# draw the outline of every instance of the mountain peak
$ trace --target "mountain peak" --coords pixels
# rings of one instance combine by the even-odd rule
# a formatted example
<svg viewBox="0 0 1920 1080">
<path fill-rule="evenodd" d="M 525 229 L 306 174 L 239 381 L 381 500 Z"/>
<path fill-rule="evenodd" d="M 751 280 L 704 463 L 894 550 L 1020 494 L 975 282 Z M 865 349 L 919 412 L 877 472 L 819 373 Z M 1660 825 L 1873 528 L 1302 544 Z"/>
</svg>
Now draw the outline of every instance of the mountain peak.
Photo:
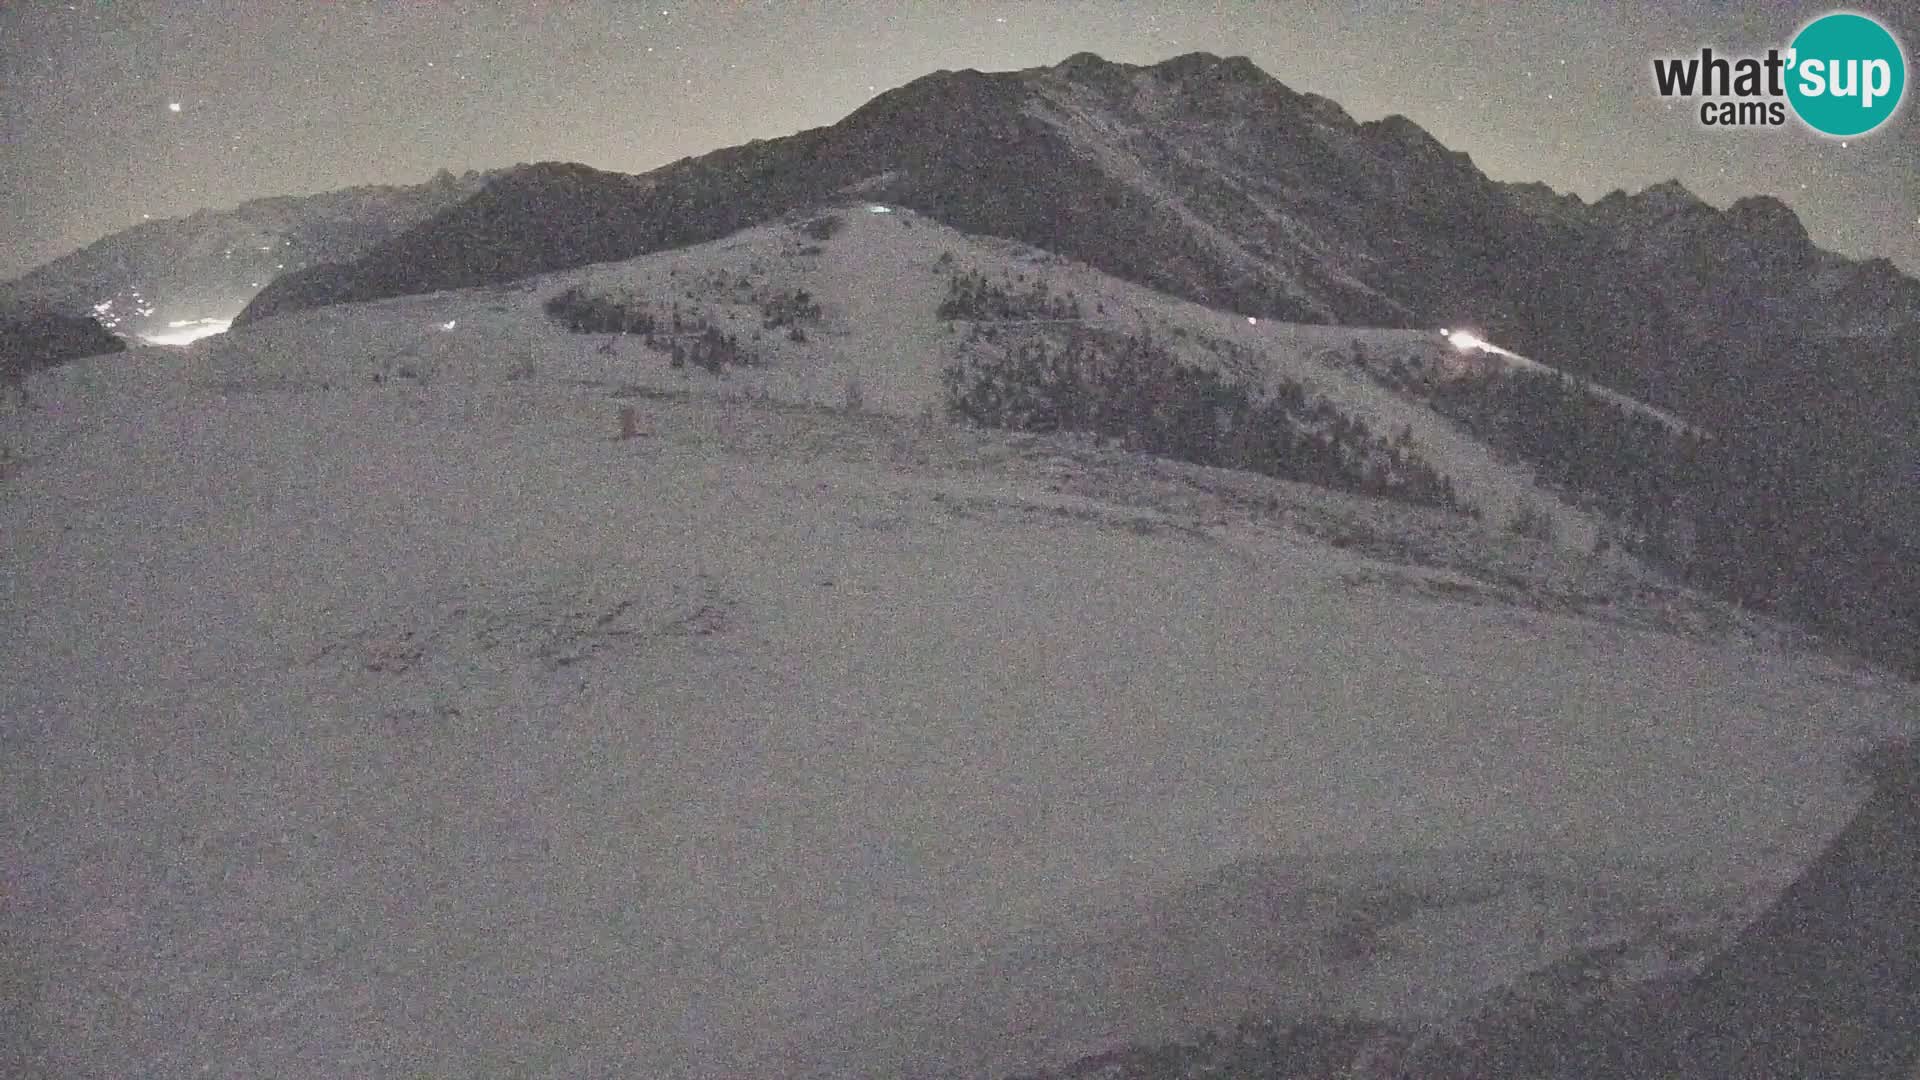
<svg viewBox="0 0 1920 1080">
<path fill-rule="evenodd" d="M 1575 192 L 1562 193 L 1543 182 L 1515 182 L 1504 185 L 1505 194 L 1521 211 L 1535 220 L 1556 227 L 1578 230 L 1584 226 L 1590 206 Z"/>
<path fill-rule="evenodd" d="M 1205 51 L 1195 51 L 1170 58 L 1149 69 L 1168 77 L 1180 79 L 1202 76 L 1222 78 L 1228 81 L 1256 84 L 1272 81 L 1271 77 L 1245 56 L 1222 57 Z"/>
<path fill-rule="evenodd" d="M 1366 134 L 1392 147 L 1392 153 L 1427 170 L 1430 180 L 1444 176 L 1476 188 L 1484 180 L 1467 153 L 1449 149 L 1423 127 L 1404 115 L 1394 114 L 1360 126 Z"/>
<path fill-rule="evenodd" d="M 1051 68 L 1042 71 L 1074 84 L 1093 87 L 1108 93 L 1123 93 L 1130 78 L 1141 69 L 1137 66 L 1108 60 L 1091 51 L 1082 51 L 1072 55 Z"/>
<path fill-rule="evenodd" d="M 1792 216 L 1793 212 L 1783 201 L 1774 196 L 1762 194 L 1743 197 L 1735 201 L 1729 208 L 1729 213 L 1746 213 L 1769 216 Z"/>
<path fill-rule="evenodd" d="M 1120 66 L 1091 51 L 1080 51 L 1069 56 L 1055 66 L 1055 70 L 1070 74 L 1085 71 L 1100 71 Z"/>
<path fill-rule="evenodd" d="M 1636 195 L 1631 197 L 1632 201 L 1645 205 L 1675 210 L 1707 205 L 1675 177 L 1649 186 Z"/>
<path fill-rule="evenodd" d="M 1549 202 L 1566 204 L 1584 207 L 1587 202 L 1575 191 L 1562 192 L 1542 181 L 1528 181 L 1526 182 L 1513 182 L 1507 185 L 1510 193 L 1517 195 Z"/>
<path fill-rule="evenodd" d="M 1767 243 L 1787 251 L 1811 254 L 1812 243 L 1803 224 L 1793 210 L 1776 197 L 1765 195 L 1746 196 L 1734 202 L 1726 212 L 1730 222 L 1745 231 L 1751 232 Z"/>
<path fill-rule="evenodd" d="M 1395 113 L 1363 126 L 1403 143 L 1420 148 L 1445 148 L 1434 136 L 1404 114 Z"/>
</svg>

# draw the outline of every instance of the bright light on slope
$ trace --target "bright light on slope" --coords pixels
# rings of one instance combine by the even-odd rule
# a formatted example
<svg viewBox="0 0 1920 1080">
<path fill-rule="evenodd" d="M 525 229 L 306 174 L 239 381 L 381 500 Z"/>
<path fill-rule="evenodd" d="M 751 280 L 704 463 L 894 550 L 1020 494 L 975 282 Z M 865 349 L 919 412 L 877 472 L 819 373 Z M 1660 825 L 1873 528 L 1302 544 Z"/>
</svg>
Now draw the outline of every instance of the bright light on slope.
<svg viewBox="0 0 1920 1080">
<path fill-rule="evenodd" d="M 1476 350 L 1516 358 L 1516 355 L 1489 342 L 1467 331 L 1442 329 L 1441 333 L 1458 351 L 1465 352 Z"/>
<path fill-rule="evenodd" d="M 220 319 L 204 318 L 195 320 L 176 320 L 169 323 L 169 330 L 162 333 L 143 335 L 142 340 L 149 344 L 162 345 L 184 345 L 203 338 L 226 332 L 232 325 L 232 319 Z"/>
</svg>

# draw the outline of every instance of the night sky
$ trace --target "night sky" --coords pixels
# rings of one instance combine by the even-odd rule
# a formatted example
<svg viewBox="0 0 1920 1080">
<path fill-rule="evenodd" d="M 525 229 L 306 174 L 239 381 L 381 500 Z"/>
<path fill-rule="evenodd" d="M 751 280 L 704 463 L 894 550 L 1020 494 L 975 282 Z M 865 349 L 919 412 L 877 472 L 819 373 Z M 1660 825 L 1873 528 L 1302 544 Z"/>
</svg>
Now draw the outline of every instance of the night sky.
<svg viewBox="0 0 1920 1080">
<path fill-rule="evenodd" d="M 1249 57 L 1288 86 L 1333 97 L 1360 121 L 1403 112 L 1498 179 L 1541 180 L 1589 199 L 1675 177 L 1717 206 L 1749 193 L 1774 193 L 1798 211 L 1817 243 L 1853 255 L 1883 255 L 1920 274 L 1920 124 L 1913 86 L 1890 125 L 1843 146 L 1800 127 L 1703 130 L 1685 104 L 1670 109 L 1653 91 L 1649 59 L 1714 46 L 1737 53 L 1781 46 L 1825 5 L 1626 2 L 1450 3 L 1332 3 L 925 2 L 556 2 L 540 3 L 104 0 L 95 4 L 0 0 L 0 277 L 8 277 L 127 225 L 268 195 L 316 192 L 360 183 L 417 183 L 443 167 L 458 171 L 539 160 L 573 160 L 608 169 L 639 172 L 691 154 L 834 122 L 876 94 L 939 68 L 1002 70 L 1052 64 L 1079 50 L 1138 64 L 1198 50 Z M 1920 5 L 1881 3 L 1848 7 L 1880 17 L 1914 54 L 1920 41 Z"/>
</svg>

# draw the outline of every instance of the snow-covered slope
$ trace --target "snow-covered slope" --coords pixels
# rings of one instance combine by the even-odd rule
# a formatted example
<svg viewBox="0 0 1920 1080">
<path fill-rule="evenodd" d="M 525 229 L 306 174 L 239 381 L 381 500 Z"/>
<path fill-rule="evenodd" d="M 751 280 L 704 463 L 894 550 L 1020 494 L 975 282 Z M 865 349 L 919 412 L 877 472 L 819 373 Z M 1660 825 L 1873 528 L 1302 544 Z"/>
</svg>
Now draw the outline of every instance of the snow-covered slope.
<svg viewBox="0 0 1920 1080">
<path fill-rule="evenodd" d="M 869 409 L 907 416 L 937 405 L 940 370 L 968 349 L 964 329 L 936 317 L 952 271 L 975 271 L 1020 287 L 1042 280 L 1055 296 L 1077 296 L 1087 324 L 1128 333 L 1150 333 L 1193 362 L 1230 366 L 1243 375 L 1297 380 L 1379 433 L 1412 429 L 1417 454 L 1451 477 L 1461 494 L 1497 528 L 1529 505 L 1554 516 L 1556 541 L 1578 551 L 1592 548 L 1600 523 L 1541 492 L 1524 466 L 1504 460 L 1415 400 L 1393 393 L 1344 362 L 1357 348 L 1374 364 L 1440 365 L 1454 350 L 1437 332 L 1309 325 L 1247 319 L 1169 297 L 1015 242 L 966 236 L 902 208 L 876 214 L 856 205 L 838 213 L 844 227 L 823 241 L 788 223 L 760 227 L 693 248 L 550 274 L 507 286 L 296 312 L 258 324 L 252 334 L 220 339 L 202 354 L 207 378 L 312 382 L 366 380 L 377 370 L 416 369 L 431 379 L 496 381 L 512 368 L 529 364 L 548 377 L 613 379 L 638 385 L 761 393 L 783 401 L 839 405 L 855 383 Z M 763 367 L 731 369 L 723 383 L 669 369 L 664 355 L 637 340 L 569 334 L 539 311 L 545 300 L 570 288 L 588 295 L 639 302 L 664 320 L 676 304 L 691 318 L 696 309 L 736 336 L 765 362 Z M 824 318 L 803 344 L 763 325 L 764 299 L 804 289 L 821 303 Z M 365 312 L 379 312 L 377 341 L 336 348 L 340 335 L 364 335 Z M 1061 327 L 1000 323 L 997 332 L 1014 337 L 1058 331 Z"/>
<path fill-rule="evenodd" d="M 944 290 L 932 260 L 1028 259 L 1019 249 L 976 247 L 900 215 L 856 216 L 814 256 L 784 227 L 653 260 L 581 269 L 516 287 L 299 313 L 178 350 L 148 349 L 32 375 L 29 407 L 0 417 L 9 456 L 0 509 L 9 632 L 0 639 L 6 901 L 13 1067 L 25 1075 L 390 1076 L 772 1075 L 810 1067 L 892 1076 L 920 1066 L 982 1076 L 1250 1006 L 1293 1008 L 1288 956 L 1317 956 L 1315 1007 L 1423 1010 L 1634 919 L 1581 896 L 1647 896 L 1645 921 L 1717 921 L 1758 908 L 1843 822 L 1862 795 L 1845 762 L 1914 704 L 1905 685 L 1793 646 L 1791 636 L 1611 564 L 1505 536 L 1469 520 L 1060 441 L 970 433 L 920 418 L 940 359 L 961 342 L 927 313 Z M 566 334 L 539 310 L 562 287 L 673 289 L 750 333 L 757 307 L 722 312 L 696 281 L 742 264 L 775 287 L 808 287 L 826 311 L 809 342 L 765 334 L 765 368 L 680 375 L 637 342 Z M 1161 300 L 1057 262 L 1044 268 L 1117 323 L 1188 328 L 1181 347 L 1292 371 L 1387 424 L 1420 416 L 1313 358 L 1340 331 L 1256 325 Z M 1440 866 L 1556 866 L 1530 915 L 1503 870 L 1466 916 L 1437 915 L 1390 950 L 1351 950 L 1351 918 L 1387 880 L 1430 878 Z M 1429 424 L 1416 435 L 1460 480 L 1509 491 L 1512 477 Z M 979 1042 L 912 1041 L 932 992 L 942 1021 Z M 1280 914 L 1216 921 L 1195 915 L 1256 898 Z M 1161 975 L 1192 997 L 1129 996 Z M 1420 335 L 1373 334 L 1373 346 L 1436 347 Z M 858 377 L 870 412 L 839 409 Z M 634 409 L 635 438 L 615 439 L 622 407 Z"/>
</svg>

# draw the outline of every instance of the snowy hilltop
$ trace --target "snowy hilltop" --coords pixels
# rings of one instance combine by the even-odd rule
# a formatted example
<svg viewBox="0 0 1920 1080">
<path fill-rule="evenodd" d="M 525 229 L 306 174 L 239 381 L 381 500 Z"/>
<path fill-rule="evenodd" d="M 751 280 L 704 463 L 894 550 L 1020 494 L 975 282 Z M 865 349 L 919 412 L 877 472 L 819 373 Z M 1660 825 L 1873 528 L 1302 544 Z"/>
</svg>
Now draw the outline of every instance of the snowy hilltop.
<svg viewBox="0 0 1920 1080">
<path fill-rule="evenodd" d="M 1332 1042 L 1450 1022 L 1609 947 L 1642 979 L 1702 967 L 1783 893 L 1869 797 L 1852 763 L 1915 716 L 1912 686 L 1802 631 L 1673 582 L 1584 475 L 1485 425 L 1480 409 L 1521 385 L 1588 409 L 1577 381 L 1516 384 L 1433 329 L 1309 326 L 1207 307 L 1018 242 L 967 235 L 900 205 L 849 197 L 689 246 L 469 288 L 289 311 L 180 348 L 145 347 L 32 372 L 1 418 L 0 521 L 13 630 L 1 640 L 9 901 L 8 1071 L 29 1075 L 1011 1076 L 1262 1016 L 1270 1026 L 1348 1015 Z M 1655 416 L 1602 415 L 1681 438 Z"/>
</svg>

